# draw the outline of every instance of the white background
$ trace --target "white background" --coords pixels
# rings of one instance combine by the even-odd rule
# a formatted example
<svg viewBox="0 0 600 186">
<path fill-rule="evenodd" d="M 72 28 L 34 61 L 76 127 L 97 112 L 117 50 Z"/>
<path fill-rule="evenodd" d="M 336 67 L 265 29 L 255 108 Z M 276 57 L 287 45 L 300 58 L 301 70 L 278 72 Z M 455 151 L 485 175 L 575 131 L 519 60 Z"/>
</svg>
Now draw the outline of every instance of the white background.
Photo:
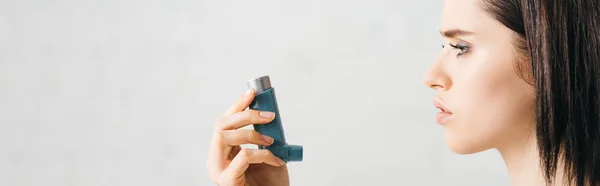
<svg viewBox="0 0 600 186">
<path fill-rule="evenodd" d="M 150 186 L 179 185 L 183 186 L 214 185 L 209 179 L 205 164 L 211 131 L 217 119 L 246 89 L 246 80 L 264 75 L 270 75 L 276 91 L 288 143 L 304 146 L 304 162 L 289 164 L 292 186 L 367 185 L 453 185 L 458 186 L 509 185 L 508 176 L 500 156 L 493 150 L 471 155 L 455 155 L 445 146 L 443 130 L 434 120 L 436 109 L 431 105 L 434 92 L 423 85 L 422 77 L 441 49 L 442 40 L 438 33 L 441 17 L 442 1 L 374 0 L 306 0 L 300 1 L 244 0 L 1 0 L 0 5 L 0 186 L 68 186 L 72 185 L 99 186 L 139 185 Z"/>
</svg>

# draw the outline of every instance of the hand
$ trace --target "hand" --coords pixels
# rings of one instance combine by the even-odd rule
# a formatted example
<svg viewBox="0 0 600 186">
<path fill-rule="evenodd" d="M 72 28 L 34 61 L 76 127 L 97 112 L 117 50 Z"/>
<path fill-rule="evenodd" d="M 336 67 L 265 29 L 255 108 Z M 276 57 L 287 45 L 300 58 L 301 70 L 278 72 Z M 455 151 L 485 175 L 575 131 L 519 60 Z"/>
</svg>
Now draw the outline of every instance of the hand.
<svg viewBox="0 0 600 186">
<path fill-rule="evenodd" d="M 249 89 L 239 100 L 226 111 L 217 124 L 213 133 L 207 165 L 212 180 L 220 186 L 289 186 L 289 177 L 286 165 L 283 161 L 275 156 L 269 151 L 265 149 L 255 149 L 241 148 L 240 144 L 253 144 L 265 146 L 270 146 L 273 142 L 273 138 L 261 134 L 254 130 L 246 129 L 238 129 L 251 124 L 266 124 L 273 120 L 275 113 L 246 109 L 254 98 L 255 94 L 254 89 Z"/>
</svg>

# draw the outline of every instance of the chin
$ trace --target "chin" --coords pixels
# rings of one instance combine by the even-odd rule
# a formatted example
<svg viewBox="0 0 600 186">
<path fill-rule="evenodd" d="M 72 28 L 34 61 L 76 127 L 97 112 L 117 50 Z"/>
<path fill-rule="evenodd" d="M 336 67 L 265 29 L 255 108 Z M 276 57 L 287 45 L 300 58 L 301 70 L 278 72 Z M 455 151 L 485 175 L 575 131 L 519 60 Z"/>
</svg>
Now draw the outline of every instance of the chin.
<svg viewBox="0 0 600 186">
<path fill-rule="evenodd" d="M 448 148 L 455 153 L 463 155 L 472 154 L 484 151 L 489 149 L 491 148 L 484 144 L 486 144 L 484 139 L 478 140 L 468 135 L 463 135 L 457 134 L 447 129 L 445 129 L 445 141 Z"/>
</svg>

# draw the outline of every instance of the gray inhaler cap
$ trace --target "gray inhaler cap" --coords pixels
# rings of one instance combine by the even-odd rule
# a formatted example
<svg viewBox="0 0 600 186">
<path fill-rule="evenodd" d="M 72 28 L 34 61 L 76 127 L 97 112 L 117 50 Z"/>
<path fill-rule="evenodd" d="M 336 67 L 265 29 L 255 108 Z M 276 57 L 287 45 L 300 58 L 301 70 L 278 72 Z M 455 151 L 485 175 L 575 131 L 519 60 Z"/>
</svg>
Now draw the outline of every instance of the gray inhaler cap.
<svg viewBox="0 0 600 186">
<path fill-rule="evenodd" d="M 247 84 L 249 88 L 250 88 L 254 89 L 256 94 L 262 93 L 263 92 L 271 88 L 272 88 L 271 82 L 269 76 L 262 76 L 257 78 L 248 80 Z"/>
</svg>

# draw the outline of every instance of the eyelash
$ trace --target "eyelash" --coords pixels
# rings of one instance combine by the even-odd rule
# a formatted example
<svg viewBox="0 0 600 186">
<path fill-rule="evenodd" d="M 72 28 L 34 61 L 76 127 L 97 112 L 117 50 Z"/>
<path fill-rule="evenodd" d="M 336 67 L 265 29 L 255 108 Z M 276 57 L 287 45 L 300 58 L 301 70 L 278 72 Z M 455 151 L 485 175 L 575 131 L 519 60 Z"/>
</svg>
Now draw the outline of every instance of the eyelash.
<svg viewBox="0 0 600 186">
<path fill-rule="evenodd" d="M 455 45 L 454 45 L 450 43 L 448 43 L 449 45 L 455 49 L 459 49 L 460 50 L 457 55 L 457 57 L 459 57 L 465 54 L 469 51 L 470 47 L 466 45 L 458 43 Z M 442 45 L 442 48 L 444 48 L 444 45 Z"/>
</svg>

